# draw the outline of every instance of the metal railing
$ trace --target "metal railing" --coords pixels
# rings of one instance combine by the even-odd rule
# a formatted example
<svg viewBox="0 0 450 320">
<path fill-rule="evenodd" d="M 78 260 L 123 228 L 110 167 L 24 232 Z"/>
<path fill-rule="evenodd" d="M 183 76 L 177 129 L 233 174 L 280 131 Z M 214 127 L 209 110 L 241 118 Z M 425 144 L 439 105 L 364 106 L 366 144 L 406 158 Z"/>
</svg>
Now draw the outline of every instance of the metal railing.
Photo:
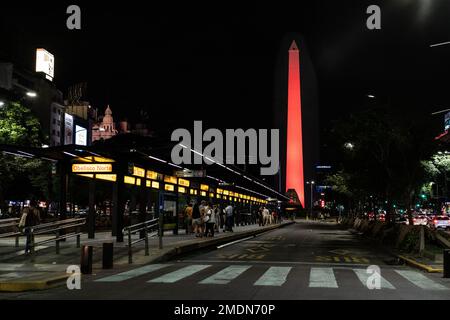
<svg viewBox="0 0 450 320">
<path fill-rule="evenodd" d="M 0 238 L 13 237 L 14 235 L 15 239 L 15 246 L 18 247 L 19 245 L 19 238 L 22 234 L 19 229 L 19 223 L 20 219 L 18 218 L 10 218 L 8 219 L 1 219 L 0 222 L 0 230 L 6 228 L 11 229 L 13 230 L 0 231 Z"/>
<path fill-rule="evenodd" d="M 132 246 L 137 243 L 144 241 L 145 243 L 145 255 L 148 256 L 149 254 L 149 232 L 153 231 L 155 236 L 157 233 L 159 236 L 159 248 L 162 249 L 161 226 L 161 220 L 157 218 L 140 223 L 129 226 L 124 228 L 122 232 L 128 236 L 128 261 L 131 265 L 132 261 L 132 257 L 133 253 Z M 133 241 L 132 239 L 132 235 L 138 233 L 143 232 L 144 236 L 137 239 Z"/>
<path fill-rule="evenodd" d="M 67 219 L 58 221 L 24 228 L 24 232 L 25 234 L 29 233 L 31 240 L 30 248 L 32 253 L 36 252 L 35 251 L 35 247 L 42 244 L 55 241 L 56 254 L 59 254 L 60 248 L 59 244 L 63 239 L 67 239 L 73 237 L 77 237 L 77 248 L 81 247 L 80 246 L 81 226 L 85 225 L 86 221 L 86 218 L 75 218 L 71 219 Z M 35 235 L 44 235 L 50 233 L 54 233 L 54 237 L 36 242 L 35 239 Z M 67 234 L 65 231 L 69 229 L 74 229 L 76 230 Z M 61 233 L 64 229 L 64 232 L 65 233 Z"/>
</svg>

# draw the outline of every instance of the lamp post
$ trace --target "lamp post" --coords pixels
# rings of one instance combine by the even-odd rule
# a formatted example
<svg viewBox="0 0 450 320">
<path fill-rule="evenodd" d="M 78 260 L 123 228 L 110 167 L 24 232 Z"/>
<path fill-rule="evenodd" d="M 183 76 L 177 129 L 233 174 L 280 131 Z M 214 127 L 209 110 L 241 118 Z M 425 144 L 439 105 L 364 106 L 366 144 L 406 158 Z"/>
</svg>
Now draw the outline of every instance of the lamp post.
<svg viewBox="0 0 450 320">
<path fill-rule="evenodd" d="M 313 200 L 313 185 L 316 183 L 313 181 L 308 181 L 306 182 L 309 186 L 310 184 L 310 216 L 312 217 Z M 307 220 L 308 220 L 308 215 L 306 216 Z"/>
</svg>

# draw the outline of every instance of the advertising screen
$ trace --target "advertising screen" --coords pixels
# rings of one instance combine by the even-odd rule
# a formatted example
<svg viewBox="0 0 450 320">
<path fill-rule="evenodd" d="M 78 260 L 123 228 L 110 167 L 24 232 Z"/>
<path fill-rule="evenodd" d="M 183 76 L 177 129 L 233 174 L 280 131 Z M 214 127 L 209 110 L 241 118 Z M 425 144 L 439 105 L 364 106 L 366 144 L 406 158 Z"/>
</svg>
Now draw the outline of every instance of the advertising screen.
<svg viewBox="0 0 450 320">
<path fill-rule="evenodd" d="M 87 146 L 87 130 L 84 128 L 80 126 L 76 125 L 75 128 L 75 144 L 78 145 Z"/>
</svg>

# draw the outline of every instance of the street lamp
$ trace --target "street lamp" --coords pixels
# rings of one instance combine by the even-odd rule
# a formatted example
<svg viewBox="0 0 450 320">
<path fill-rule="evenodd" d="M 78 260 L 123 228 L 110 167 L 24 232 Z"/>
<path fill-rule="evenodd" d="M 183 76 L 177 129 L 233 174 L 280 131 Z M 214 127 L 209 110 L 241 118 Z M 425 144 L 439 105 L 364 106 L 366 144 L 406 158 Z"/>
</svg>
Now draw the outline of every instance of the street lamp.
<svg viewBox="0 0 450 320">
<path fill-rule="evenodd" d="M 310 184 L 310 216 L 312 217 L 313 200 L 313 185 L 316 183 L 313 181 L 308 181 L 306 182 L 309 186 Z M 307 218 L 308 220 L 308 215 Z"/>
<path fill-rule="evenodd" d="M 34 92 L 30 91 L 26 93 L 27 96 L 33 98 L 37 96 L 36 92 Z"/>
</svg>

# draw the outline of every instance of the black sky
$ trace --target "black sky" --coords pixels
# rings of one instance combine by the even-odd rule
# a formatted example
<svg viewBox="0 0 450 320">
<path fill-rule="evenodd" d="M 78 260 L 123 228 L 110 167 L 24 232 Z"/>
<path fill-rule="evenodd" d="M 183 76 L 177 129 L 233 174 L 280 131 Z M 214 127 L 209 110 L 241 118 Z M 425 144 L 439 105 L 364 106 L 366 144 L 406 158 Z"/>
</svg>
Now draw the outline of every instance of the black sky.
<svg viewBox="0 0 450 320">
<path fill-rule="evenodd" d="M 82 10 L 82 31 L 69 31 L 66 27 L 66 7 L 71 3 L 43 1 L 38 4 L 1 5 L 0 56 L 30 69 L 34 69 L 34 51 L 36 47 L 44 47 L 55 55 L 55 83 L 65 94 L 69 85 L 82 81 L 88 81 L 88 98 L 92 105 L 101 109 L 110 104 L 115 116 L 134 118 L 139 108 L 147 109 L 156 127 L 178 126 L 191 127 L 193 119 L 204 120 L 207 126 L 223 128 L 248 127 L 271 127 L 276 60 L 284 34 L 297 31 L 305 38 L 317 76 L 321 126 L 328 127 L 329 121 L 350 111 L 364 108 L 367 103 L 366 93 L 375 94 L 380 101 L 389 101 L 404 108 L 406 112 L 419 112 L 425 114 L 450 105 L 448 81 L 450 74 L 450 46 L 431 49 L 429 45 L 437 42 L 450 41 L 450 0 L 336 1 L 313 0 L 263 4 L 257 1 L 245 6 L 179 6 L 172 2 L 163 7 L 147 3 L 126 1 L 115 4 L 78 2 Z M 382 30 L 370 31 L 366 29 L 366 9 L 369 4 L 379 4 L 382 10 Z"/>
</svg>

